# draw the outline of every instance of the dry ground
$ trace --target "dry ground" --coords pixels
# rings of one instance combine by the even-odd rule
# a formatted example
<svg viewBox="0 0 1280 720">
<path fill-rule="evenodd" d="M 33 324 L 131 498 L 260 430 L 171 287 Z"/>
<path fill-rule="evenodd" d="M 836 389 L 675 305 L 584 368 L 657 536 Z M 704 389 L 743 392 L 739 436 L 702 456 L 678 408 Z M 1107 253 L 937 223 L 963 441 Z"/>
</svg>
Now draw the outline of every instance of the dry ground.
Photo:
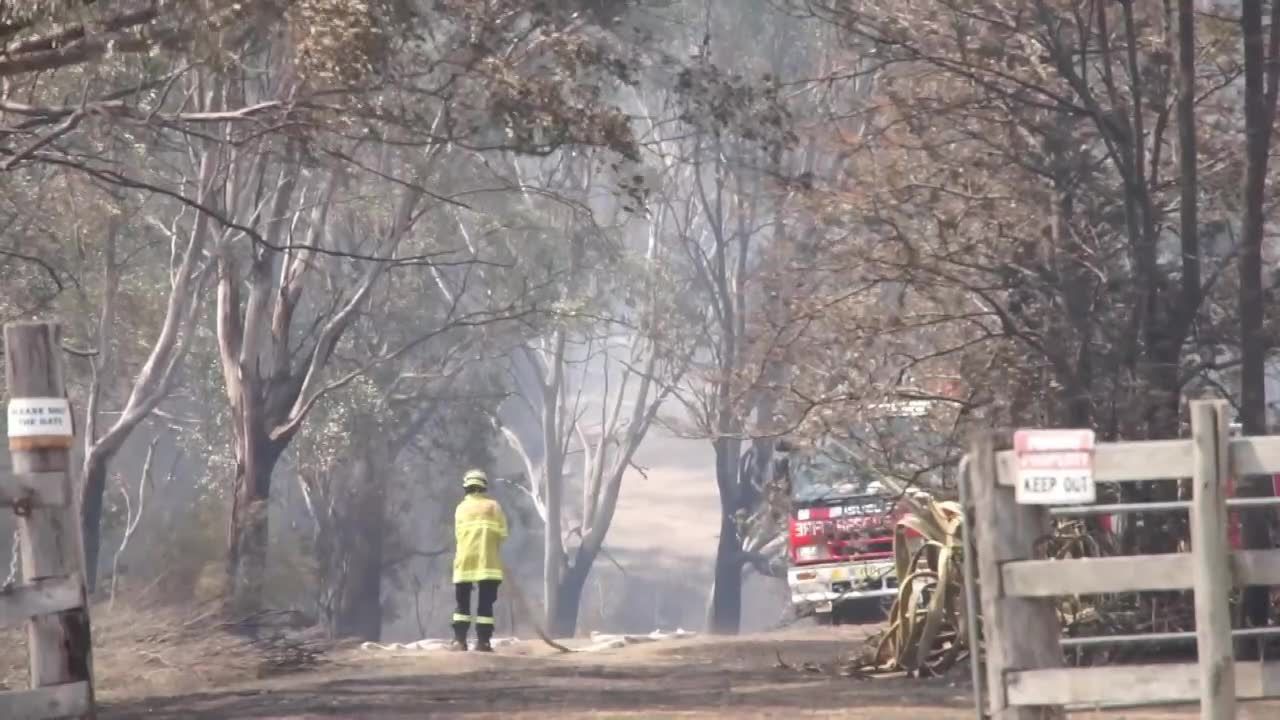
<svg viewBox="0 0 1280 720">
<path fill-rule="evenodd" d="M 708 638 L 634 646 L 602 653 L 556 655 L 538 644 L 506 648 L 494 656 L 429 653 L 405 655 L 344 651 L 323 671 L 191 692 L 156 696 L 127 687 L 104 687 L 104 720 L 163 720 L 229 718 L 292 720 L 327 718 L 398 720 L 410 718 L 517 718 L 521 720 L 579 718 L 853 718 L 863 720 L 947 720 L 973 717 L 967 670 L 960 667 L 953 677 L 922 681 L 896 677 L 859 679 L 778 667 L 779 654 L 788 665 L 830 665 L 867 631 L 860 629 L 797 628 L 787 631 L 728 640 Z M 1146 712 L 1080 713 L 1074 717 L 1137 720 L 1187 720 L 1195 716 L 1194 709 Z M 1240 720 L 1280 717 L 1276 706 L 1244 708 Z"/>
<path fill-rule="evenodd" d="M 520 720 L 584 718 L 846 718 L 861 720 L 959 720 L 973 717 L 967 668 L 958 668 L 951 677 L 922 681 L 896 677 L 861 679 L 839 676 L 825 671 L 869 631 L 864 628 L 800 628 L 733 639 L 700 638 L 639 645 L 604 652 L 559 655 L 538 643 L 504 648 L 494 655 L 435 653 L 404 654 L 341 649 L 319 670 L 258 680 L 259 665 L 245 645 L 188 621 L 176 625 L 129 613 L 112 618 L 99 616 L 96 668 L 101 720 L 204 720 L 241 717 L 250 720 L 461 718 L 513 718 Z M 1195 708 L 1182 710 L 1075 714 L 1073 718 L 1144 720 L 1191 720 Z M 1280 717 L 1280 705 L 1243 707 L 1239 720 Z M 0 638 L 0 661 L 14 661 L 14 645 Z M 19 686 L 16 663 L 10 662 L 6 679 L 11 687 Z M 819 672 L 795 669 L 817 665 Z M 779 655 L 791 668 L 779 667 Z"/>
<path fill-rule="evenodd" d="M 807 629 L 727 641 L 698 639 L 639 645 L 607 652 L 558 655 L 533 644 L 504 649 L 494 656 L 427 653 L 411 656 L 349 652 L 339 655 L 338 665 L 323 672 L 218 690 L 165 697 L 137 698 L 114 692 L 102 720 L 204 718 L 368 718 L 372 719 L 501 717 L 536 718 L 597 717 L 778 717 L 807 716 L 944 718 L 963 717 L 969 695 L 964 683 L 944 679 L 924 684 L 900 678 L 861 680 L 777 667 L 779 653 L 788 664 L 832 664 L 861 633 L 849 630 L 834 638 L 829 631 Z"/>
</svg>

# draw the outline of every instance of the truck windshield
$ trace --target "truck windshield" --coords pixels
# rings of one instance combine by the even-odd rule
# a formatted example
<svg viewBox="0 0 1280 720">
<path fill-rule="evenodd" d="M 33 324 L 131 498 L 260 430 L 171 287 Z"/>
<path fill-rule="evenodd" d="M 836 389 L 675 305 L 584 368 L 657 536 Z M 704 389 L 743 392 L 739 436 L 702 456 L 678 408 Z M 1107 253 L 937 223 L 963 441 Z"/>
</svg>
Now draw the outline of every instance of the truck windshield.
<svg viewBox="0 0 1280 720">
<path fill-rule="evenodd" d="M 814 502 L 825 498 L 857 496 L 878 492 L 878 487 L 868 470 L 855 460 L 834 449 L 826 447 L 807 451 L 792 457 L 790 461 L 792 500 L 802 502 Z"/>
<path fill-rule="evenodd" d="M 802 503 L 831 498 L 885 493 L 886 489 L 879 479 L 887 475 L 904 484 L 926 485 L 934 481 L 935 471 L 928 468 L 936 465 L 938 456 L 948 451 L 947 439 L 931 429 L 921 407 L 909 406 L 910 413 L 895 405 L 890 411 L 863 422 L 860 427 L 849 428 L 845 440 L 820 442 L 817 446 L 793 453 L 789 459 L 792 501 Z"/>
</svg>

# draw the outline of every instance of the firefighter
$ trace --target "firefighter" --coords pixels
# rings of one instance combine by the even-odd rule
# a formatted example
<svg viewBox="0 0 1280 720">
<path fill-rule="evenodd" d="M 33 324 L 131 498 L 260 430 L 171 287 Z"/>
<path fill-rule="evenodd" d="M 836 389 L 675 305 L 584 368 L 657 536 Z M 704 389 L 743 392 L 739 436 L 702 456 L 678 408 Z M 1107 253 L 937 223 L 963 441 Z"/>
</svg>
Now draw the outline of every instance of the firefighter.
<svg viewBox="0 0 1280 720">
<path fill-rule="evenodd" d="M 492 652 L 491 641 L 495 623 L 494 606 L 503 576 L 500 548 L 508 534 L 506 517 L 500 505 L 487 494 L 488 479 L 484 471 L 473 469 L 466 473 L 463 480 L 464 495 L 455 512 L 456 549 L 453 570 L 457 607 L 453 617 L 454 640 L 451 645 L 453 650 L 466 651 L 470 623 L 475 622 L 477 640 L 475 651 Z M 471 615 L 471 597 L 473 588 L 479 589 L 475 616 Z"/>
</svg>

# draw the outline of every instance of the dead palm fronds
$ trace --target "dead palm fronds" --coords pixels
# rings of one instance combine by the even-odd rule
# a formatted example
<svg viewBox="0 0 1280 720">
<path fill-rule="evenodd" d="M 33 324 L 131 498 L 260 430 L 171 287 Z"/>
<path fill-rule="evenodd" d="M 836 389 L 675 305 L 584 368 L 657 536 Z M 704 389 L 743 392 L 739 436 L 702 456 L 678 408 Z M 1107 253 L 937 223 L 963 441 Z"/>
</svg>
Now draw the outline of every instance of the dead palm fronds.
<svg viewBox="0 0 1280 720">
<path fill-rule="evenodd" d="M 904 494 L 904 500 L 911 509 L 896 522 L 894 540 L 895 571 L 899 582 L 898 592 L 890 612 L 890 626 L 879 638 L 874 658 L 877 668 L 884 671 L 904 671 L 914 674 L 939 674 L 951 667 L 967 649 L 962 562 L 963 511 L 957 502 L 937 501 L 923 494 L 912 496 Z"/>
</svg>

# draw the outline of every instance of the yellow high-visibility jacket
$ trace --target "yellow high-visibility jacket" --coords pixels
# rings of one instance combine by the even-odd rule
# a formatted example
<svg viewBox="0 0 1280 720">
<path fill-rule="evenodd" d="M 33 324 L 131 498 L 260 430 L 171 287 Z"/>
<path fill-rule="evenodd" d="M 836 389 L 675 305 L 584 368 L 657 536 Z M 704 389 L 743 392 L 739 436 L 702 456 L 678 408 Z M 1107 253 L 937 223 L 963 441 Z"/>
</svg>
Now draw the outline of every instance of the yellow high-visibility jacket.
<svg viewBox="0 0 1280 720">
<path fill-rule="evenodd" d="M 453 568 L 453 583 L 472 583 L 487 580 L 503 580 L 503 569 L 500 554 L 501 545 L 508 535 L 507 521 L 504 512 L 496 501 L 484 494 L 468 494 L 458 505 L 455 514 L 455 528 L 456 550 Z"/>
</svg>

